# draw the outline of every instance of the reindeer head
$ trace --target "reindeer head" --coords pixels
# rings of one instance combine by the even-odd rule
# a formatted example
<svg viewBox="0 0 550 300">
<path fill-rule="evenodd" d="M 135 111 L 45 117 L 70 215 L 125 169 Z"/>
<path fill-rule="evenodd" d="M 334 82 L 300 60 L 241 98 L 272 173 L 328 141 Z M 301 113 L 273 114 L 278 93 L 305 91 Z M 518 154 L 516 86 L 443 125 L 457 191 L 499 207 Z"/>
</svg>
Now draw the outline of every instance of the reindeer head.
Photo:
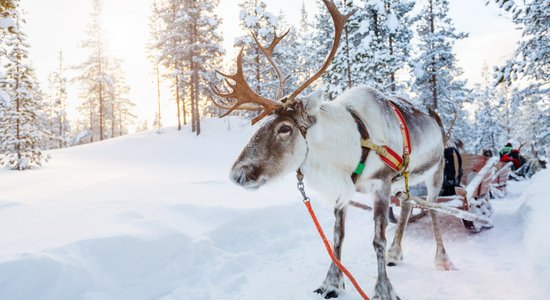
<svg viewBox="0 0 550 300">
<path fill-rule="evenodd" d="M 265 117 L 269 116 L 247 144 L 234 164 L 230 176 L 234 182 L 246 188 L 258 188 L 270 180 L 284 175 L 293 170 L 297 169 L 304 161 L 307 155 L 306 132 L 315 122 L 322 100 L 322 93 L 318 91 L 304 97 L 298 97 L 303 91 L 324 73 L 337 51 L 344 24 L 351 14 L 341 15 L 333 1 L 323 0 L 331 15 L 335 29 L 334 43 L 330 52 L 321 68 L 288 96 L 283 96 L 283 91 L 287 78 L 273 60 L 273 51 L 277 44 L 287 35 L 288 31 L 279 37 L 276 35 L 268 47 L 261 46 L 255 34 L 253 37 L 257 45 L 272 66 L 279 80 L 279 87 L 274 101 L 258 95 L 247 83 L 244 76 L 242 62 L 243 48 L 237 58 L 237 70 L 235 74 L 226 74 L 216 71 L 225 78 L 226 89 L 223 91 L 212 85 L 212 92 L 220 98 L 229 99 L 229 102 L 220 102 L 213 99 L 214 104 L 221 108 L 229 110 L 222 117 L 237 109 L 244 110 L 258 110 L 262 112 L 252 120 L 252 125 Z"/>
</svg>

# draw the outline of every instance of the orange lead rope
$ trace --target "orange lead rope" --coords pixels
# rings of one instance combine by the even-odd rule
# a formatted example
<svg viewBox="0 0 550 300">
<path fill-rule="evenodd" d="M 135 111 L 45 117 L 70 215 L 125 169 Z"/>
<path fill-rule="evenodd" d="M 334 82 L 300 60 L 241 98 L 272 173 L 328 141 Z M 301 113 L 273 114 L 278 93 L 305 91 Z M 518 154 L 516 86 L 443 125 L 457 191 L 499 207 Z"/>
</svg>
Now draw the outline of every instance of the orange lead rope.
<svg viewBox="0 0 550 300">
<path fill-rule="evenodd" d="M 355 288 L 364 300 L 370 300 L 369 298 L 361 288 L 355 279 L 352 275 L 339 260 L 334 254 L 333 250 L 331 245 L 327 239 L 321 226 L 318 221 L 314 212 L 311 205 L 309 197 L 306 194 L 304 188 L 303 180 L 304 176 L 299 168 L 297 171 L 297 176 L 298 182 L 297 186 L 303 197 L 303 201 L 316 227 L 319 234 L 330 257 L 333 262 L 348 278 L 352 283 Z"/>
<path fill-rule="evenodd" d="M 367 140 L 361 140 L 361 146 L 363 147 L 375 150 L 381 159 L 389 166 L 396 171 L 403 172 L 407 197 L 409 196 L 408 185 L 408 178 L 409 172 L 407 169 L 408 167 L 411 150 L 409 131 L 403 116 L 394 103 L 390 102 L 391 107 L 395 113 L 398 121 L 403 138 L 403 155 L 401 157 L 390 148 L 386 146 L 378 146 Z M 304 176 L 299 168 L 297 171 L 298 188 L 304 198 L 303 201 L 314 223 L 328 253 L 333 262 L 348 278 L 352 283 L 355 288 L 364 300 L 370 300 L 352 275 L 335 256 L 331 245 L 327 239 L 319 222 L 312 208 L 309 197 L 305 193 L 303 181 Z"/>
<path fill-rule="evenodd" d="M 355 288 L 364 300 L 369 300 L 369 298 L 361 288 L 355 279 L 352 275 L 334 255 L 332 247 L 326 237 L 316 217 L 311 205 L 309 198 L 304 199 L 304 203 L 307 209 L 310 214 L 313 221 L 324 244 L 329 255 L 333 262 L 348 278 L 352 283 Z"/>
</svg>

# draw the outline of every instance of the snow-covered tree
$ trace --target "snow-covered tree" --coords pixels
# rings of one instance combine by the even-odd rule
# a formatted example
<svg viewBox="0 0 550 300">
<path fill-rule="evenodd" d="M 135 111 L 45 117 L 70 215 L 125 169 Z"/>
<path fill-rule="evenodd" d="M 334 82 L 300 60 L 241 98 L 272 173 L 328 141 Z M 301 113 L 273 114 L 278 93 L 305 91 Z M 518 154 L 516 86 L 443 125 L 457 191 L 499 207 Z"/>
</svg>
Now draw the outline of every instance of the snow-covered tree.
<svg viewBox="0 0 550 300">
<path fill-rule="evenodd" d="M 63 55 L 61 50 L 58 55 L 58 66 L 55 72 L 50 73 L 49 80 L 49 126 L 53 138 L 49 148 L 58 148 L 67 147 L 69 140 L 70 126 L 69 121 L 67 118 L 66 110 L 67 100 L 67 79 L 65 76 L 65 67 L 63 63 Z"/>
<path fill-rule="evenodd" d="M 352 76 L 357 78 L 358 83 L 368 84 L 384 91 L 397 92 L 397 72 L 405 67 L 409 61 L 410 45 L 412 34 L 408 13 L 412 10 L 414 3 L 406 1 L 375 0 L 377 1 L 365 1 L 364 8 L 360 11 L 363 16 L 359 21 L 356 32 L 351 32 L 353 44 L 352 48 L 354 61 L 352 72 Z"/>
<path fill-rule="evenodd" d="M 496 68 L 496 76 L 497 82 L 512 81 L 520 77 L 538 81 L 542 84 L 548 86 L 550 79 L 550 38 L 548 32 L 550 28 L 550 10 L 548 0 L 531 0 L 523 1 L 523 4 L 517 4 L 516 1 L 508 0 L 492 0 L 499 6 L 510 13 L 513 21 L 522 31 L 522 36 L 514 53 L 513 58 L 509 60 L 505 66 Z"/>
<path fill-rule="evenodd" d="M 100 0 L 92 0 L 92 5 L 91 22 L 88 26 L 87 32 L 88 36 L 81 46 L 91 52 L 86 61 L 77 67 L 80 74 L 77 78 L 81 84 L 82 96 L 85 102 L 78 108 L 83 115 L 87 115 L 89 126 L 88 130 L 89 142 L 93 142 L 97 140 L 103 140 L 105 137 L 105 89 L 107 77 L 105 73 L 105 68 L 107 63 L 105 35 L 102 28 L 101 17 L 102 13 Z"/>
<path fill-rule="evenodd" d="M 495 75 L 496 83 L 503 84 L 514 84 L 516 91 L 512 96 L 517 100 L 519 114 L 515 117 L 520 129 L 515 133 L 518 140 L 522 140 L 528 136 L 527 142 L 531 145 L 526 150 L 539 154 L 550 150 L 550 137 L 548 130 L 538 131 L 533 128 L 548 128 L 549 120 L 548 111 L 550 88 L 550 38 L 548 33 L 550 29 L 550 6 L 548 0 L 529 0 L 521 2 L 509 0 L 493 0 L 497 5 L 509 13 L 513 22 L 521 32 L 522 36 L 513 55 L 504 66 L 495 67 Z M 533 112 L 532 117 L 527 112 Z"/>
<path fill-rule="evenodd" d="M 185 12 L 186 18 L 184 19 L 191 30 L 187 36 L 188 48 L 188 60 L 191 84 L 189 86 L 192 109 L 192 130 L 198 135 L 201 133 L 200 120 L 207 106 L 211 105 L 205 96 L 210 92 L 210 85 L 215 79 L 213 70 L 221 65 L 222 57 L 225 52 L 221 44 L 223 40 L 220 30 L 221 21 L 220 17 L 216 15 L 214 11 L 219 4 L 219 0 L 207 1 L 200 1 L 188 0 Z"/>
<path fill-rule="evenodd" d="M 333 99 L 346 89 L 357 83 L 354 79 L 352 72 L 352 67 L 354 63 L 352 50 L 353 44 L 352 40 L 354 35 L 361 23 L 361 19 L 364 15 L 356 13 L 345 23 L 344 31 L 339 42 L 339 48 L 323 78 L 326 84 L 326 92 L 329 99 Z M 317 60 L 316 66 L 320 65 L 325 59 L 334 41 L 334 26 L 331 18 L 324 4 L 318 0 L 319 13 L 315 27 L 317 32 L 314 39 L 318 50 L 315 56 Z M 341 3 L 339 10 L 343 13 L 350 13 L 354 7 L 351 0 L 346 0 Z"/>
<path fill-rule="evenodd" d="M 439 112 L 443 119 L 445 124 L 449 124 L 453 118 L 454 110 L 461 110 L 461 104 L 468 92 L 465 86 L 465 82 L 456 80 L 462 71 L 457 65 L 453 47 L 455 41 L 466 37 L 467 33 L 457 33 L 449 14 L 449 0 L 428 0 L 417 17 L 418 21 L 417 30 L 419 38 L 419 53 L 412 64 L 415 78 L 413 89 L 420 101 Z"/>
<path fill-rule="evenodd" d="M 303 82 L 305 80 L 315 72 L 322 59 L 316 60 L 317 55 L 312 55 L 316 53 L 317 49 L 312 38 L 314 32 L 314 24 L 311 20 L 305 5 L 305 3 L 302 3 L 300 20 L 300 24 L 294 36 L 290 36 L 286 38 L 284 46 L 288 46 L 288 41 L 297 41 L 289 46 L 294 48 L 293 52 L 288 51 L 293 54 L 296 59 L 292 61 L 295 67 L 291 78 L 292 82 L 289 82 L 289 86 L 294 86 L 294 84 Z M 305 95 L 312 90 L 318 88 L 320 81 L 316 81 L 313 85 L 307 88 L 304 92 Z"/>
<path fill-rule="evenodd" d="M 277 87 L 271 67 L 267 60 L 257 46 L 251 34 L 256 35 L 260 43 L 264 46 L 268 46 L 276 32 L 279 36 L 287 29 L 280 28 L 279 23 L 279 18 L 267 10 L 267 5 L 261 0 L 246 0 L 239 4 L 241 10 L 239 15 L 241 28 L 244 34 L 235 39 L 234 47 L 243 48 L 243 64 L 245 77 L 252 88 L 258 93 L 270 98 L 275 98 L 275 94 Z M 288 36 L 282 43 L 287 42 Z"/>
<path fill-rule="evenodd" d="M 346 24 L 338 52 L 325 76 L 329 85 L 329 97 L 333 98 L 347 88 L 355 85 L 364 84 L 372 86 L 385 92 L 400 92 L 404 86 L 398 79 L 398 73 L 403 71 L 407 66 L 410 59 L 412 32 L 411 27 L 412 21 L 409 15 L 414 5 L 412 1 L 368 0 L 344 0 L 341 5 L 343 13 L 355 12 Z M 332 29 L 330 19 L 323 8 L 317 26 L 319 31 L 316 38 L 319 45 L 328 44 L 331 40 Z"/>
<path fill-rule="evenodd" d="M 107 46 L 101 20 L 102 13 L 100 0 L 92 0 L 92 8 L 91 21 L 87 31 L 88 36 L 83 43 L 83 48 L 89 50 L 89 55 L 85 62 L 76 67 L 80 74 L 76 79 L 81 83 L 82 96 L 84 103 L 78 108 L 88 121 L 87 137 L 89 142 L 100 140 L 125 133 L 124 126 L 132 116 L 130 109 L 133 105 L 125 96 L 129 90 L 124 81 L 124 77 L 118 60 L 108 57 Z"/>
<path fill-rule="evenodd" d="M 44 108 L 41 96 L 33 74 L 33 70 L 29 63 L 26 38 L 21 27 L 26 22 L 19 13 L 16 5 L 10 14 L 16 22 L 14 27 L 12 27 L 6 39 L 7 50 L 5 69 L 5 76 L 0 83 L 0 88 L 8 94 L 0 107 L 0 164 L 15 170 L 22 170 L 29 169 L 35 165 L 40 165 L 48 159 L 41 149 L 45 144 L 49 134 L 46 128 Z"/>
<path fill-rule="evenodd" d="M 157 111 L 153 122 L 153 126 L 156 127 L 158 132 L 160 132 L 162 125 L 161 102 L 161 89 L 160 84 L 161 80 L 160 59 L 160 51 L 157 40 L 162 34 L 162 21 L 160 7 L 157 1 L 155 0 L 152 5 L 151 10 L 151 14 L 149 18 L 149 24 L 151 39 L 148 45 L 148 57 L 153 64 L 154 65 L 155 81 L 157 93 Z"/>
<path fill-rule="evenodd" d="M 167 71 L 169 77 L 172 82 L 178 111 L 178 128 L 181 129 L 181 115 L 185 125 L 188 113 L 191 117 L 192 130 L 200 135 L 200 119 L 211 103 L 206 101 L 210 83 L 216 80 L 213 75 L 213 69 L 220 65 L 224 51 L 221 45 L 222 37 L 219 31 L 221 20 L 214 12 L 219 1 L 206 1 L 200 2 L 188 0 L 166 0 L 158 4 L 158 9 L 152 13 L 162 19 L 162 24 L 153 39 L 153 47 L 160 53 L 159 60 Z"/>
<path fill-rule="evenodd" d="M 480 153 L 481 151 L 486 149 L 495 150 L 502 144 L 502 138 L 501 129 L 502 125 L 500 121 L 498 112 L 499 108 L 495 89 L 492 83 L 491 77 L 488 71 L 488 67 L 485 63 L 482 73 L 482 76 L 484 80 L 481 84 L 477 84 L 473 91 L 474 101 L 471 106 L 471 110 L 473 111 L 474 123 L 473 130 L 470 134 L 473 139 L 472 146 L 474 153 Z"/>
<path fill-rule="evenodd" d="M 181 33 L 187 31 L 186 27 L 178 28 L 181 12 L 183 9 L 183 2 L 179 0 L 167 0 L 156 3 L 158 4 L 153 7 L 151 19 L 163 21 L 159 24 L 154 24 L 155 27 L 151 27 L 151 34 L 152 38 L 151 45 L 151 51 L 158 52 L 157 59 L 163 66 L 166 71 L 165 76 L 171 83 L 171 87 L 177 110 L 178 130 L 182 129 L 182 120 L 184 126 L 187 122 L 187 107 L 185 99 L 185 89 L 184 84 L 186 81 L 184 77 L 185 73 L 184 68 L 184 62 L 188 56 L 184 50 L 183 39 Z"/>
</svg>

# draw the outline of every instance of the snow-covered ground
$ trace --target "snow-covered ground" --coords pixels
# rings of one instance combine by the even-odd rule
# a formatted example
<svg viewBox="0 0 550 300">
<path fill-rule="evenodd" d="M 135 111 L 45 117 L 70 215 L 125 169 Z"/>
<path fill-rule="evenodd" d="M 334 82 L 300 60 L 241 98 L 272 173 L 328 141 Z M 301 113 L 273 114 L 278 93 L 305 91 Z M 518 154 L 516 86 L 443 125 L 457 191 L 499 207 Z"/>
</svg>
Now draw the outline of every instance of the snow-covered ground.
<svg viewBox="0 0 550 300">
<path fill-rule="evenodd" d="M 248 124 L 236 119 L 205 121 L 203 135 L 195 137 L 186 128 L 182 133 L 168 127 L 160 134 L 149 132 L 82 146 L 50 152 L 53 160 L 42 168 L 24 172 L 0 170 L 0 299 L 187 299 L 192 300 L 255 299 L 322 299 L 312 292 L 323 281 L 329 260 L 297 192 L 293 174 L 283 180 L 254 192 L 245 191 L 229 182 L 226 175 L 233 161 L 253 130 Z M 550 299 L 550 170 L 545 170 L 527 182 L 511 182 L 509 197 L 492 202 L 495 209 L 494 228 L 477 234 L 468 233 L 457 218 L 442 217 L 443 234 L 447 249 L 457 269 L 449 272 L 435 270 L 433 263 L 435 249 L 429 217 L 409 226 L 404 241 L 404 264 L 389 269 L 390 278 L 401 299 Z M 373 233 L 371 212 L 350 208 L 343 261 L 357 278 L 368 294 L 372 295 L 376 277 L 375 255 L 371 245 Z M 330 236 L 332 226 L 332 209 L 316 201 L 316 194 L 310 191 L 318 217 Z M 350 283 L 340 299 L 359 300 L 359 296 Z M 368 203 L 368 197 L 357 195 L 357 200 Z M 388 241 L 392 239 L 394 226 L 390 225 Z"/>
</svg>

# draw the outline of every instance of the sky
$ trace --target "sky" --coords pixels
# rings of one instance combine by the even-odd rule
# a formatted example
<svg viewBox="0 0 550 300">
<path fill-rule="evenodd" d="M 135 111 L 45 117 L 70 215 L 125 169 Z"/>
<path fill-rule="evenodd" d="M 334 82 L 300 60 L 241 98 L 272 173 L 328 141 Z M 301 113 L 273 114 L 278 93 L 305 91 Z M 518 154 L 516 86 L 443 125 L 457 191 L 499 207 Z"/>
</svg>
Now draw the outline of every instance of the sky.
<svg viewBox="0 0 550 300">
<path fill-rule="evenodd" d="M 72 67 L 77 65 L 87 57 L 87 53 L 80 46 L 86 35 L 86 26 L 90 22 L 91 0 L 23 0 L 21 4 L 26 13 L 27 24 L 23 29 L 27 34 L 31 48 L 29 52 L 43 90 L 47 91 L 49 74 L 56 69 L 58 52 L 62 49 L 66 67 Z M 111 56 L 122 60 L 122 67 L 126 74 L 126 79 L 131 88 L 129 98 L 137 104 L 135 112 L 140 124 L 145 120 L 152 122 L 156 109 L 156 87 L 154 82 L 153 67 L 147 58 L 146 46 L 149 39 L 149 16 L 153 0 L 103 0 L 103 20 Z M 503 62 L 506 55 L 512 53 L 519 34 L 507 17 L 499 16 L 500 10 L 494 5 L 485 6 L 485 0 L 452 0 L 450 8 L 450 13 L 458 30 L 469 33 L 469 37 L 456 43 L 455 48 L 459 64 L 464 70 L 463 78 L 467 79 L 470 85 L 481 81 L 481 71 L 484 63 L 492 66 Z M 221 0 L 218 11 L 224 22 L 222 27 L 229 63 L 236 54 L 232 46 L 235 37 L 243 34 L 238 25 L 239 6 L 237 0 Z M 269 10 L 276 14 L 281 10 L 291 24 L 298 25 L 302 1 L 290 0 L 264 0 Z M 175 106 L 169 97 L 166 83 L 161 93 L 162 101 L 162 112 L 165 126 L 175 124 Z M 78 84 L 74 81 L 69 89 L 69 116 L 73 118 L 79 117 L 76 110 L 80 102 Z M 315 0 L 304 1 L 312 17 L 315 12 Z M 73 69 L 66 70 L 69 79 L 77 75 Z M 418 9 L 425 1 L 417 1 Z"/>
</svg>

